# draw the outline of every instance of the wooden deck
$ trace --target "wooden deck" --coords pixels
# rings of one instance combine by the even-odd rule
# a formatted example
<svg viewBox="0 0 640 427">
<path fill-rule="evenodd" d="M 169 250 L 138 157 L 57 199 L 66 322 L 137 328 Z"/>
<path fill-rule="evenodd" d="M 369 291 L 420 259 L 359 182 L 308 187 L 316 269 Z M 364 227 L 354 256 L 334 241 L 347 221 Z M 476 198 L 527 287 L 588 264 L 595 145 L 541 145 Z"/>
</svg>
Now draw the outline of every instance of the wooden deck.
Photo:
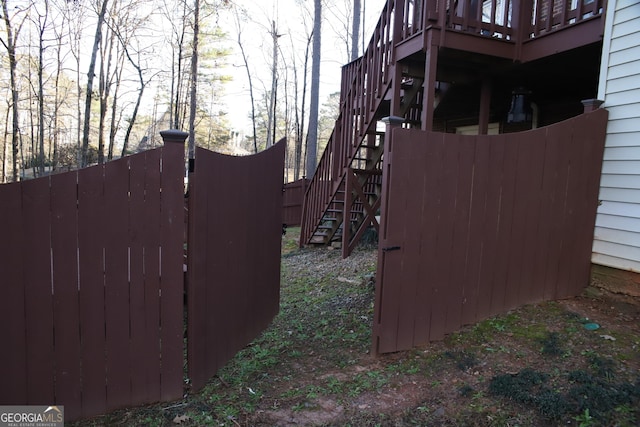
<svg viewBox="0 0 640 427">
<path fill-rule="evenodd" d="M 511 132 L 528 129 L 519 125 L 504 125 L 513 88 L 525 85 L 534 93 L 541 112 L 534 126 L 542 126 L 564 120 L 582 113 L 581 100 L 596 97 L 600 46 L 604 28 L 606 0 L 398 0 L 388 0 L 363 56 L 343 67 L 339 118 L 306 194 L 301 233 L 301 244 L 327 244 L 341 240 L 344 256 L 348 256 L 365 227 L 378 225 L 375 219 L 381 189 L 376 180 L 363 177 L 378 177 L 385 138 L 376 127 L 383 117 L 398 117 L 405 127 L 431 131 L 454 132 L 462 126 L 477 126 L 479 133 L 486 133 L 490 123 L 500 123 L 500 132 Z M 356 171 L 363 178 L 346 180 Z"/>
</svg>

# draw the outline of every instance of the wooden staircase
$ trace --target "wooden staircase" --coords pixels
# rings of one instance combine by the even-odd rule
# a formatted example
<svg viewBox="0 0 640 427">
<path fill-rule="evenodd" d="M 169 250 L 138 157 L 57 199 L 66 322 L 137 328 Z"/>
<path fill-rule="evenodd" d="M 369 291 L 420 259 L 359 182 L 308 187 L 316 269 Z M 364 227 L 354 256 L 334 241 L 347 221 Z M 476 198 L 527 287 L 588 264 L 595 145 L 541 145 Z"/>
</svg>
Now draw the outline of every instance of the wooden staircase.
<svg viewBox="0 0 640 427">
<path fill-rule="evenodd" d="M 395 2 L 388 2 L 382 13 L 374 34 L 362 57 L 343 67 L 340 107 L 340 113 L 329 141 L 306 193 L 301 230 L 300 245 L 321 245 L 338 244 L 342 249 L 342 257 L 348 257 L 369 226 L 379 231 L 378 221 L 381 197 L 382 167 L 385 134 L 377 128 L 378 122 L 393 111 L 392 101 L 394 89 L 399 91 L 400 103 L 395 112 L 396 115 L 407 116 L 410 124 L 419 122 L 420 116 L 420 101 L 423 79 L 415 76 L 404 75 L 402 67 L 396 64 L 392 42 L 394 35 L 398 41 L 400 34 L 393 34 L 394 29 L 403 28 L 400 20 L 404 17 L 394 12 Z M 394 77 L 401 84 L 397 90 L 393 86 Z"/>
<path fill-rule="evenodd" d="M 367 136 L 359 146 L 356 154 L 340 179 L 339 184 L 324 213 L 320 222 L 314 231 L 308 243 L 319 245 L 325 245 L 335 242 L 340 242 L 345 256 L 349 254 L 368 226 L 372 225 L 378 230 L 378 223 L 375 217 L 379 208 L 381 191 L 382 161 L 382 155 L 384 147 L 384 132 L 375 132 Z"/>
</svg>

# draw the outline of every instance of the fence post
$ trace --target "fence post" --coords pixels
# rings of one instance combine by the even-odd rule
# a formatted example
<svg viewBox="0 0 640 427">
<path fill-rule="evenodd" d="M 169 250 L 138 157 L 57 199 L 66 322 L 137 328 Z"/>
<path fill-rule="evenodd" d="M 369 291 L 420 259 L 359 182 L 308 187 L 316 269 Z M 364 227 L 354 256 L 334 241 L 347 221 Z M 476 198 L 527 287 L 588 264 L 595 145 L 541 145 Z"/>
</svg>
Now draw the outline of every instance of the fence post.
<svg viewBox="0 0 640 427">
<path fill-rule="evenodd" d="M 604 102 L 604 101 L 596 99 L 586 99 L 588 100 L 583 100 L 581 101 L 583 105 L 584 109 L 584 113 L 586 113 L 594 111 L 598 109 Z"/>
<path fill-rule="evenodd" d="M 167 130 L 161 131 L 160 130 L 160 134 L 163 140 L 164 145 L 173 144 L 180 144 L 183 148 L 182 152 L 183 154 L 183 160 L 184 158 L 184 145 L 187 138 L 189 134 L 186 132 L 174 129 Z M 189 219 L 188 192 L 186 192 L 186 196 L 184 202 L 184 242 L 187 242 L 188 227 Z M 183 256 L 185 265 L 187 261 L 186 249 Z M 189 166 L 189 172 L 192 172 L 191 163 Z M 186 175 L 183 169 L 183 177 Z"/>
<path fill-rule="evenodd" d="M 389 117 L 384 117 L 380 120 L 386 125 L 385 134 L 386 132 L 385 138 L 390 135 L 390 131 L 395 128 L 399 127 L 403 124 L 405 120 L 404 117 L 396 116 L 387 116 Z"/>
<path fill-rule="evenodd" d="M 189 133 L 174 129 L 169 130 L 161 131 L 160 134 L 162 138 L 165 145 L 168 143 L 175 143 L 184 144 L 188 136 Z"/>
</svg>

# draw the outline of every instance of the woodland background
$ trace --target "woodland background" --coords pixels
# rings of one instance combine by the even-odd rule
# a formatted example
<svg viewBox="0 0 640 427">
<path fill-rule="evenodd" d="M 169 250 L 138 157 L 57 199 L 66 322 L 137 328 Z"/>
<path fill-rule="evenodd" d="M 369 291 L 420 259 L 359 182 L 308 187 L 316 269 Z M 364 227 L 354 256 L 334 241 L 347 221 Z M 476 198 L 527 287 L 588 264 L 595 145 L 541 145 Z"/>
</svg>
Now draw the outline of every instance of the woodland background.
<svg viewBox="0 0 640 427">
<path fill-rule="evenodd" d="M 358 57 L 361 52 L 364 28 L 372 28 L 385 1 L 347 0 L 133 0 L 0 0 L 0 92 L 6 102 L 0 102 L 0 183 L 11 182 L 103 162 L 162 144 L 159 132 L 170 128 L 189 131 L 189 156 L 196 144 L 219 152 L 241 155 L 262 151 L 284 136 L 288 141 L 287 159 L 288 181 L 311 175 L 338 115 L 340 66 Z"/>
</svg>

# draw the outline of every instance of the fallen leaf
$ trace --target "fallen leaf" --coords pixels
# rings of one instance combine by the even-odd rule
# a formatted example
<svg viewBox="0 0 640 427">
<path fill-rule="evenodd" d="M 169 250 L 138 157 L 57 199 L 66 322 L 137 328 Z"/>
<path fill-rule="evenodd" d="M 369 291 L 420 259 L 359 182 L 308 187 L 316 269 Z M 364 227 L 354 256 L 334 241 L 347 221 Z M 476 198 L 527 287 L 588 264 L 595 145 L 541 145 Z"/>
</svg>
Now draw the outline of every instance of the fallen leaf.
<svg viewBox="0 0 640 427">
<path fill-rule="evenodd" d="M 177 416 L 173 419 L 173 423 L 176 424 L 180 424 L 184 422 L 186 422 L 190 420 L 190 417 L 186 415 L 180 415 L 182 416 Z"/>
</svg>

